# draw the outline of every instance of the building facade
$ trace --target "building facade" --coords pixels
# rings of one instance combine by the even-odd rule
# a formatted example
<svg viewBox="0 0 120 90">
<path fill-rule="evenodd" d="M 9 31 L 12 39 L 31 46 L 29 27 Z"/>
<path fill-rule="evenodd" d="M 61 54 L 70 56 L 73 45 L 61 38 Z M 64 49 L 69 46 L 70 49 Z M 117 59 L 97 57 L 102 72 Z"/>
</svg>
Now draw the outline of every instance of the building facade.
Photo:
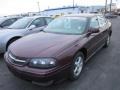
<svg viewBox="0 0 120 90">
<path fill-rule="evenodd" d="M 49 9 L 45 10 L 40 13 L 41 15 L 50 16 L 59 16 L 67 14 L 76 14 L 83 13 L 87 13 L 87 7 L 83 7 L 77 6 L 75 7 L 65 7 L 61 8 Z"/>
</svg>

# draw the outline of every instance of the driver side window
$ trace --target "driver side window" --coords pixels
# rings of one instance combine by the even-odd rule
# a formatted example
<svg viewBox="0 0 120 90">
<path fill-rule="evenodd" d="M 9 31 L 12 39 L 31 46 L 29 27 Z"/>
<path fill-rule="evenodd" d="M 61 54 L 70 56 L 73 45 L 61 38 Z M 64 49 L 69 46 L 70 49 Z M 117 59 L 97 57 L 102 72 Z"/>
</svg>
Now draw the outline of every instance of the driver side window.
<svg viewBox="0 0 120 90">
<path fill-rule="evenodd" d="M 35 27 L 40 27 L 45 25 L 45 22 L 43 18 L 39 18 L 35 20 L 34 20 L 30 26 L 35 25 Z"/>
</svg>

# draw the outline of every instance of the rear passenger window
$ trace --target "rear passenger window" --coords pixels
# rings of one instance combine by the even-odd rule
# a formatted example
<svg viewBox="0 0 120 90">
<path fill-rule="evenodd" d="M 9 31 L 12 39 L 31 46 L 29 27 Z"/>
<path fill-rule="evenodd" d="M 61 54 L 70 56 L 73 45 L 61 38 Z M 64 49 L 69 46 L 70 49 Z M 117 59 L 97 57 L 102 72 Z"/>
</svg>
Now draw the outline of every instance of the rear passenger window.
<svg viewBox="0 0 120 90">
<path fill-rule="evenodd" d="M 98 20 L 100 25 L 100 27 L 104 27 L 107 21 L 103 16 L 98 16 Z"/>
<path fill-rule="evenodd" d="M 1 25 L 3 27 L 9 26 L 14 23 L 17 19 L 15 18 L 11 18 L 13 19 L 9 19 L 3 22 Z"/>
<path fill-rule="evenodd" d="M 90 28 L 99 28 L 99 23 L 97 17 L 93 17 L 95 18 L 92 18 L 90 24 Z"/>
<path fill-rule="evenodd" d="M 51 18 L 45 18 L 46 23 L 47 25 L 54 19 Z"/>
</svg>

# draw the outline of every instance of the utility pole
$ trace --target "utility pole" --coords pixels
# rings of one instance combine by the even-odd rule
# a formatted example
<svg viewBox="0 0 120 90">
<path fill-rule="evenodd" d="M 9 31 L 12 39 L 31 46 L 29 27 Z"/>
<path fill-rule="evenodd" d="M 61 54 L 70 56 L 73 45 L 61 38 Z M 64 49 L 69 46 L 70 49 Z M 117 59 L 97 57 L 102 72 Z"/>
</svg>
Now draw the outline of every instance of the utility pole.
<svg viewBox="0 0 120 90">
<path fill-rule="evenodd" d="M 37 3 L 38 7 L 38 11 L 40 12 L 40 5 L 39 0 Z"/>
<path fill-rule="evenodd" d="M 74 0 L 73 1 L 73 10 L 74 8 Z"/>
<path fill-rule="evenodd" d="M 112 10 L 112 0 L 110 2 L 110 14 Z"/>
<path fill-rule="evenodd" d="M 105 2 L 105 15 L 107 11 L 107 0 Z"/>
</svg>

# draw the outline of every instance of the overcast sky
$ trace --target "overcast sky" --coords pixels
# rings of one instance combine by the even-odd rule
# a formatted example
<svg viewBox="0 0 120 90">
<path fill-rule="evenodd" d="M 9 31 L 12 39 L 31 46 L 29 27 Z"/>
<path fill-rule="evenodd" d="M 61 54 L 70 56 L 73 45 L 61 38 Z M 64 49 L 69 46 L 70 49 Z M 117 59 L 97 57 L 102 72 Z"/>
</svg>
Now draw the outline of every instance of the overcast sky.
<svg viewBox="0 0 120 90">
<path fill-rule="evenodd" d="M 72 4 L 73 0 L 0 0 L 0 16 L 7 15 L 18 14 L 28 12 L 37 12 L 39 10 L 38 7 L 37 2 L 41 3 L 40 4 L 40 10 L 48 9 L 48 7 L 51 8 L 53 8 L 65 6 L 72 6 Z M 74 0 L 75 2 L 75 4 L 80 5 L 90 6 L 91 5 L 103 5 L 105 4 L 105 0 Z M 113 0 L 113 2 L 116 2 L 116 0 Z M 118 0 L 118 3 L 120 3 L 120 0 Z M 109 1 L 111 0 L 107 0 Z"/>
</svg>

